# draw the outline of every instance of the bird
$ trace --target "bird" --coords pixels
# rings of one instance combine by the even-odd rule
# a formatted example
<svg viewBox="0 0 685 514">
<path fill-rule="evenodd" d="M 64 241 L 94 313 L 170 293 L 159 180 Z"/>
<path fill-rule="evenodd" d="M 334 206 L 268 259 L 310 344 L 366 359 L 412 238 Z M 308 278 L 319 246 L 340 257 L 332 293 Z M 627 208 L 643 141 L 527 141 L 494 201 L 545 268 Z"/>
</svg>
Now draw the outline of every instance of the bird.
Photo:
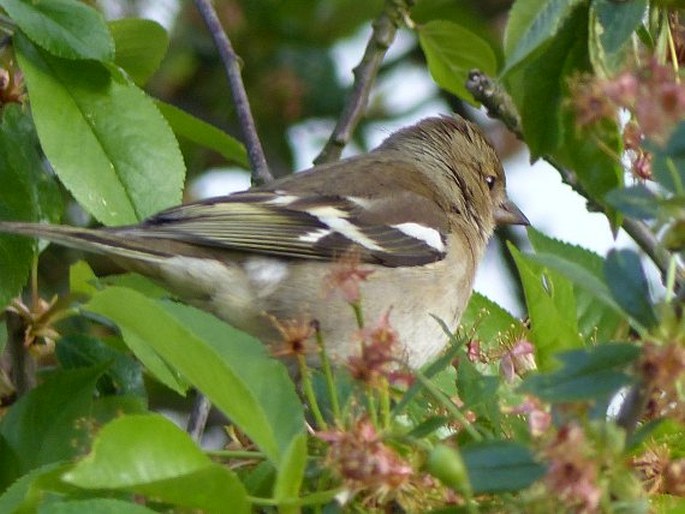
<svg viewBox="0 0 685 514">
<path fill-rule="evenodd" d="M 377 147 L 367 153 L 320 165 L 248 190 L 167 208 L 137 224 L 115 227 L 89 228 L 0 220 L 0 232 L 32 236 L 90 252 L 106 254 L 127 269 L 152 278 L 184 302 L 207 311 L 275 348 L 279 341 L 278 322 L 306 318 L 317 325 L 332 362 L 341 363 L 359 353 L 358 320 L 344 295 L 330 290 L 332 268 L 347 265 L 359 285 L 359 305 L 367 323 L 386 317 L 399 339 L 398 359 L 410 368 L 418 368 L 441 352 L 449 340 L 437 318 L 454 332 L 473 291 L 475 273 L 497 224 L 529 224 L 525 216 L 507 196 L 505 175 L 500 159 L 477 125 L 455 114 L 427 118 L 391 134 Z"/>
</svg>

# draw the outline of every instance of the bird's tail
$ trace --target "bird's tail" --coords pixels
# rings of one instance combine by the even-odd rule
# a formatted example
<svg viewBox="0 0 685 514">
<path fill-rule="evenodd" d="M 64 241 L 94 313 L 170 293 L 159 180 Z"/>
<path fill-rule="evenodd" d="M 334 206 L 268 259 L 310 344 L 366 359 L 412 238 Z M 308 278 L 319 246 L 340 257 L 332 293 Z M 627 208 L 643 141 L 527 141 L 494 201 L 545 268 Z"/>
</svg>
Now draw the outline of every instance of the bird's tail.
<svg viewBox="0 0 685 514">
<path fill-rule="evenodd" d="M 139 238 L 128 236 L 125 229 L 108 228 L 92 229 L 68 226 L 21 222 L 10 222 L 0 221 L 0 233 L 23 235 L 43 239 L 80 250 L 136 260 L 151 261 L 155 262 L 163 259 L 164 254 L 156 250 Z"/>
</svg>

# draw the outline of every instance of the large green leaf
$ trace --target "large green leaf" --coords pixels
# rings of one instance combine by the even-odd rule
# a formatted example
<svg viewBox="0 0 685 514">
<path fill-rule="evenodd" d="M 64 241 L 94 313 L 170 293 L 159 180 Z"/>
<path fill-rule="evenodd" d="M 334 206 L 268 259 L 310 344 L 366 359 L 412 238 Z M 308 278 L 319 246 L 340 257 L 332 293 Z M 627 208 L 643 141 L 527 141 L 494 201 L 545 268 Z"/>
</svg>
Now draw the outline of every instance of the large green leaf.
<svg viewBox="0 0 685 514">
<path fill-rule="evenodd" d="M 3 466 L 14 457 L 20 475 L 40 466 L 70 458 L 80 453 L 89 436 L 87 423 L 83 422 L 90 417 L 95 384 L 105 369 L 102 365 L 90 368 L 83 368 L 59 372 L 23 397 L 9 409 L 0 423 L 0 432 L 5 444 L 2 450 Z M 8 483 L 0 484 L 0 488 L 6 487 Z M 3 479 L 10 478 L 3 472 Z"/>
<path fill-rule="evenodd" d="M 575 7 L 580 4 L 583 0 L 517 0 L 510 11 L 505 33 L 505 50 L 506 60 L 504 74 L 514 68 L 541 47 L 553 39 Z"/>
<path fill-rule="evenodd" d="M 158 100 L 156 104 L 160 111 L 165 117 L 176 134 L 193 142 L 217 152 L 230 162 L 233 162 L 245 168 L 249 167 L 248 157 L 244 145 L 230 135 L 210 124 L 176 107 Z"/>
<path fill-rule="evenodd" d="M 614 301 L 604 279 L 604 260 L 598 255 L 586 249 L 548 237 L 531 227 L 528 231 L 529 239 L 536 252 L 528 258 L 557 272 L 573 283 L 576 302 L 578 324 L 580 331 L 585 338 L 591 337 L 605 340 L 613 338 L 625 314 L 618 304 Z"/>
<path fill-rule="evenodd" d="M 135 222 L 169 206 L 180 203 L 185 169 L 178 145 L 169 126 L 149 98 L 139 89 L 122 76 L 114 76 L 101 64 L 90 61 L 71 61 L 54 57 L 36 48 L 26 38 L 16 35 L 17 58 L 26 78 L 34 120 L 43 149 L 58 176 L 84 208 L 105 224 L 123 224 Z"/>
<path fill-rule="evenodd" d="M 536 356 L 540 369 L 550 369 L 554 364 L 554 353 L 560 350 L 583 347 L 583 341 L 578 329 L 576 314 L 577 310 L 573 286 L 568 280 L 558 273 L 547 269 L 520 252 L 512 245 L 508 245 L 519 272 L 523 288 L 532 329 L 530 335 L 535 346 Z"/>
<path fill-rule="evenodd" d="M 135 18 L 129 18 L 110 21 L 109 26 L 115 43 L 115 63 L 127 72 L 133 81 L 140 86 L 144 85 L 147 81 L 158 68 L 167 50 L 169 39 L 167 32 L 162 26 L 151 20 Z"/>
<path fill-rule="evenodd" d="M 0 130 L 0 183 L 4 185 L 0 190 L 0 220 L 15 220 L 38 221 L 36 187 L 38 183 L 33 179 L 44 173 L 40 158 L 35 146 L 36 137 L 30 120 L 17 105 L 10 105 L 3 108 Z M 25 283 L 32 264 L 32 258 L 34 254 L 35 242 L 28 238 L 1 234 L 0 242 L 0 308 L 4 307 L 13 297 L 17 296 Z"/>
<path fill-rule="evenodd" d="M 511 441 L 492 440 L 480 443 L 472 443 L 461 448 L 461 455 L 466 466 L 471 485 L 475 493 L 487 493 L 511 491 L 516 491 L 527 487 L 544 475 L 545 471 L 545 466 L 536 461 L 532 451 L 527 447 L 517 442 Z"/>
<path fill-rule="evenodd" d="M 102 428 L 95 439 L 91 453 L 63 475 L 63 481 L 85 489 L 129 491 L 148 496 L 157 500 L 194 508 L 210 513 L 249 512 L 245 489 L 232 471 L 211 461 L 196 445 L 188 435 L 168 420 L 158 415 L 122 416 Z"/>
<path fill-rule="evenodd" d="M 520 113 L 525 140 L 533 156 L 536 157 L 547 154 L 554 154 L 563 142 L 564 132 L 562 113 L 568 77 L 578 71 L 589 67 L 587 56 L 587 22 L 585 9 L 577 9 L 555 37 L 550 42 L 530 56 L 518 66 L 502 78 Z"/>
<path fill-rule="evenodd" d="M 200 390 L 262 449 L 274 463 L 278 463 L 293 439 L 303 432 L 304 424 L 302 408 L 292 384 L 283 365 L 267 356 L 264 347 L 255 339 L 234 329 L 210 315 L 191 307 L 150 299 L 135 291 L 119 287 L 110 287 L 93 296 L 86 308 L 116 321 L 127 341 L 132 336 L 145 343 Z"/>
<path fill-rule="evenodd" d="M 82 2 L 75 0 L 0 0 L 0 6 L 5 9 L 10 17 L 25 34 L 35 43 L 55 56 L 71 59 L 90 59 L 104 62 L 111 61 L 114 51 L 113 42 L 104 20 L 99 12 Z"/>
<path fill-rule="evenodd" d="M 431 75 L 437 84 L 444 89 L 471 103 L 475 104 L 472 96 L 466 89 L 465 85 L 470 69 L 478 68 L 491 76 L 496 72 L 497 64 L 496 56 L 488 43 L 477 35 L 463 27 L 453 22 L 441 20 L 434 20 L 417 27 L 420 45 L 424 52 Z"/>
</svg>

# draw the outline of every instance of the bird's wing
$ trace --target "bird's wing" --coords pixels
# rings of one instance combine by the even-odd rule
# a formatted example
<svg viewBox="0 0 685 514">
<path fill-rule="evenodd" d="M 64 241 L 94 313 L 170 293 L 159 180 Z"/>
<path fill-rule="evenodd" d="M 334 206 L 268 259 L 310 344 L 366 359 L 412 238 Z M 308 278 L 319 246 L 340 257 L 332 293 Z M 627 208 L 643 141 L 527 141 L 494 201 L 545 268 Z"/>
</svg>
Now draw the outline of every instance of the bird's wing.
<svg viewBox="0 0 685 514">
<path fill-rule="evenodd" d="M 398 194 L 389 202 L 369 198 L 324 196 L 304 193 L 290 194 L 280 191 L 259 191 L 240 193 L 176 207 L 159 213 L 138 226 L 125 228 L 132 236 L 169 239 L 199 245 L 278 256 L 327 260 L 339 257 L 353 249 L 358 252 L 362 261 L 379 263 L 389 266 L 415 266 L 439 260 L 445 255 L 445 221 L 441 210 L 425 197 L 411 193 Z M 435 224 L 426 220 L 440 218 Z"/>
</svg>

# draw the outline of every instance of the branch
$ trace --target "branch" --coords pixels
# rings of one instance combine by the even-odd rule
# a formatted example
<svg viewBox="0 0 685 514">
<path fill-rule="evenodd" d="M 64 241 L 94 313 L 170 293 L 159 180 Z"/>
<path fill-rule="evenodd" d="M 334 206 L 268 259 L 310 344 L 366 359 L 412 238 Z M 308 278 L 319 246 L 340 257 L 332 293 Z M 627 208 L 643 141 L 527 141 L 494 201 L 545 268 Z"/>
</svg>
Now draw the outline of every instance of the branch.
<svg viewBox="0 0 685 514">
<path fill-rule="evenodd" d="M 519 139 L 523 140 L 523 136 L 520 117 L 511 98 L 501 85 L 495 82 L 484 73 L 479 70 L 471 70 L 466 86 L 476 100 L 480 101 L 487 110 L 489 115 L 502 121 Z M 664 280 L 667 278 L 671 254 L 663 248 L 646 223 L 633 218 L 623 217 L 622 227 L 655 264 L 661 273 Z M 591 197 L 578 181 L 574 173 L 563 166 L 551 156 L 544 156 L 545 160 L 558 170 L 564 182 L 586 199 L 590 208 L 596 211 L 607 213 L 607 208 Z M 682 279 L 679 274 L 677 279 L 680 284 Z"/>
<path fill-rule="evenodd" d="M 343 149 L 350 140 L 354 131 L 360 120 L 368 103 L 370 92 L 386 53 L 394 39 L 400 22 L 413 0 L 386 1 L 386 7 L 379 17 L 372 24 L 373 30 L 360 63 L 354 68 L 353 72 L 355 79 L 352 91 L 333 132 L 321 152 L 314 161 L 315 165 L 339 159 Z"/>
<path fill-rule="evenodd" d="M 13 382 L 18 396 L 23 396 L 36 386 L 36 367 L 35 362 L 29 354 L 25 345 L 24 345 L 26 325 L 20 316 L 8 308 L 5 312 L 7 332 L 7 350 L 9 354 L 11 378 Z"/>
<path fill-rule="evenodd" d="M 272 181 L 273 177 L 269 170 L 257 132 L 242 79 L 239 60 L 220 22 L 211 0 L 195 0 L 196 6 L 204 20 L 211 34 L 224 66 L 225 72 L 230 86 L 238 117 L 245 141 L 248 155 L 252 169 L 252 182 L 256 185 Z"/>
<path fill-rule="evenodd" d="M 491 118 L 498 119 L 504 123 L 507 128 L 521 140 L 523 140 L 523 135 L 520 116 L 511 98 L 501 85 L 493 80 L 484 73 L 477 69 L 473 69 L 469 73 L 468 79 L 466 83 L 466 88 L 473 96 L 478 101 L 486 108 L 488 114 Z"/>
</svg>

